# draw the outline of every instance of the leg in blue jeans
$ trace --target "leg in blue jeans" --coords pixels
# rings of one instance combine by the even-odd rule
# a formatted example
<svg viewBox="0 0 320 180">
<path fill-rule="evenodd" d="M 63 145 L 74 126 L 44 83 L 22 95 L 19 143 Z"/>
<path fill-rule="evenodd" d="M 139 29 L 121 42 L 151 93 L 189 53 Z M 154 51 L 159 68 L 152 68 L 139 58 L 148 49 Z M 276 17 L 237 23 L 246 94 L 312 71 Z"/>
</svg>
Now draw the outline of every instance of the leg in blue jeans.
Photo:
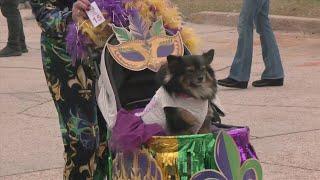
<svg viewBox="0 0 320 180">
<path fill-rule="evenodd" d="M 256 31 L 260 34 L 260 38 L 262 50 L 263 60 L 265 65 L 265 69 L 262 75 L 261 79 L 276 79 L 283 78 L 284 74 L 282 65 L 279 51 L 273 31 L 268 17 L 269 11 L 269 0 L 267 0 L 263 5 L 261 10 L 258 14 L 255 20 L 256 27 Z"/>
<path fill-rule="evenodd" d="M 260 34 L 261 44 L 263 51 L 263 58 L 266 68 L 262 76 L 263 79 L 275 79 L 283 77 L 283 72 L 279 52 L 271 26 L 268 18 L 269 10 L 269 0 L 244 0 L 242 8 L 239 19 L 238 30 L 239 35 L 237 51 L 231 68 L 229 77 L 235 80 L 240 81 L 249 81 L 251 70 L 252 61 L 253 45 L 253 26 L 254 22 L 256 23 L 257 31 Z"/>
</svg>

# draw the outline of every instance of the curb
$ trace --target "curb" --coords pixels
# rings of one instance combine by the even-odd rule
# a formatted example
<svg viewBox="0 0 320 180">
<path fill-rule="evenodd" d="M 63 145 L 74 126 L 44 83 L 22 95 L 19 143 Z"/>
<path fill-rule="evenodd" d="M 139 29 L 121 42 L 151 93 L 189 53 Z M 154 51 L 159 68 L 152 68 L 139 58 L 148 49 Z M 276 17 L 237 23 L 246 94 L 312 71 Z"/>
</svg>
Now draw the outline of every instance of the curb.
<svg viewBox="0 0 320 180">
<path fill-rule="evenodd" d="M 274 30 L 293 32 L 300 32 L 314 34 L 320 34 L 320 18 L 312 18 L 296 17 L 286 16 L 270 15 L 269 18 L 271 22 L 272 26 Z M 202 24 L 210 24 L 226 26 L 236 26 L 238 22 L 239 13 L 212 12 L 210 11 L 202 11 L 204 12 L 194 13 L 190 15 L 190 16 L 186 18 L 186 20 L 193 23 Z"/>
</svg>

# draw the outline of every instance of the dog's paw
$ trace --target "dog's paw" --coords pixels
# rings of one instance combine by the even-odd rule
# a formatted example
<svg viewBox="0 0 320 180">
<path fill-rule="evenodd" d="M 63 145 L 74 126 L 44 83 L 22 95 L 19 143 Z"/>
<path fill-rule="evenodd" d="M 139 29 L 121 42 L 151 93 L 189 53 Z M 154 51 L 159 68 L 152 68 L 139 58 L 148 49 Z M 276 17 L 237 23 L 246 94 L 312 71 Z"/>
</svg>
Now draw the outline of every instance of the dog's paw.
<svg viewBox="0 0 320 180">
<path fill-rule="evenodd" d="M 192 128 L 198 123 L 199 123 L 198 119 L 191 113 L 188 111 L 182 108 L 176 107 L 164 107 L 164 111 L 166 116 L 166 119 L 168 126 L 169 131 L 171 135 L 182 135 L 193 134 L 197 132 L 192 132 Z"/>
</svg>

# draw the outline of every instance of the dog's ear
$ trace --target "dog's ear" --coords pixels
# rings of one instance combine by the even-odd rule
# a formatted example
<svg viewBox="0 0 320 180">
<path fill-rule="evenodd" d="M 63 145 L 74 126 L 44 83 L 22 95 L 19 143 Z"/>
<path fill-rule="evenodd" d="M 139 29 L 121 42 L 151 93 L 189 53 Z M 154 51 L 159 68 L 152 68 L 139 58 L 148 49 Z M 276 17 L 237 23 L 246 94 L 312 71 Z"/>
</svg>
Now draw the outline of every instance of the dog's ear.
<svg viewBox="0 0 320 180">
<path fill-rule="evenodd" d="M 181 65 L 182 61 L 181 56 L 180 56 L 171 55 L 167 56 L 168 67 L 170 72 L 172 73 L 173 72 L 177 71 Z"/>
<path fill-rule="evenodd" d="M 212 50 L 207 51 L 209 52 L 203 53 L 203 55 L 207 61 L 209 65 L 210 64 L 211 64 L 213 60 L 215 51 L 213 50 L 215 49 L 210 49 Z"/>
</svg>

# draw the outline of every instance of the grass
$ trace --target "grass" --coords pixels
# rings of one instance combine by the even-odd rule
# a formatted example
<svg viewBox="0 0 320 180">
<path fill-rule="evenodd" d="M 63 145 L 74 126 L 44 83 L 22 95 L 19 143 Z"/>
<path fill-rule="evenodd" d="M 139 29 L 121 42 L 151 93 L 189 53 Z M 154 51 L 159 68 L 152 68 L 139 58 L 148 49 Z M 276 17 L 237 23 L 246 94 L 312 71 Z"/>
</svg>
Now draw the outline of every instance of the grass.
<svg viewBox="0 0 320 180">
<path fill-rule="evenodd" d="M 295 16 L 306 17 L 320 18 L 320 0 L 270 0 L 270 14 L 275 15 Z M 244 0 L 171 0 L 176 3 L 184 15 L 189 15 L 187 14 L 194 13 L 204 11 L 228 12 L 239 12 L 241 8 L 242 2 Z"/>
</svg>

